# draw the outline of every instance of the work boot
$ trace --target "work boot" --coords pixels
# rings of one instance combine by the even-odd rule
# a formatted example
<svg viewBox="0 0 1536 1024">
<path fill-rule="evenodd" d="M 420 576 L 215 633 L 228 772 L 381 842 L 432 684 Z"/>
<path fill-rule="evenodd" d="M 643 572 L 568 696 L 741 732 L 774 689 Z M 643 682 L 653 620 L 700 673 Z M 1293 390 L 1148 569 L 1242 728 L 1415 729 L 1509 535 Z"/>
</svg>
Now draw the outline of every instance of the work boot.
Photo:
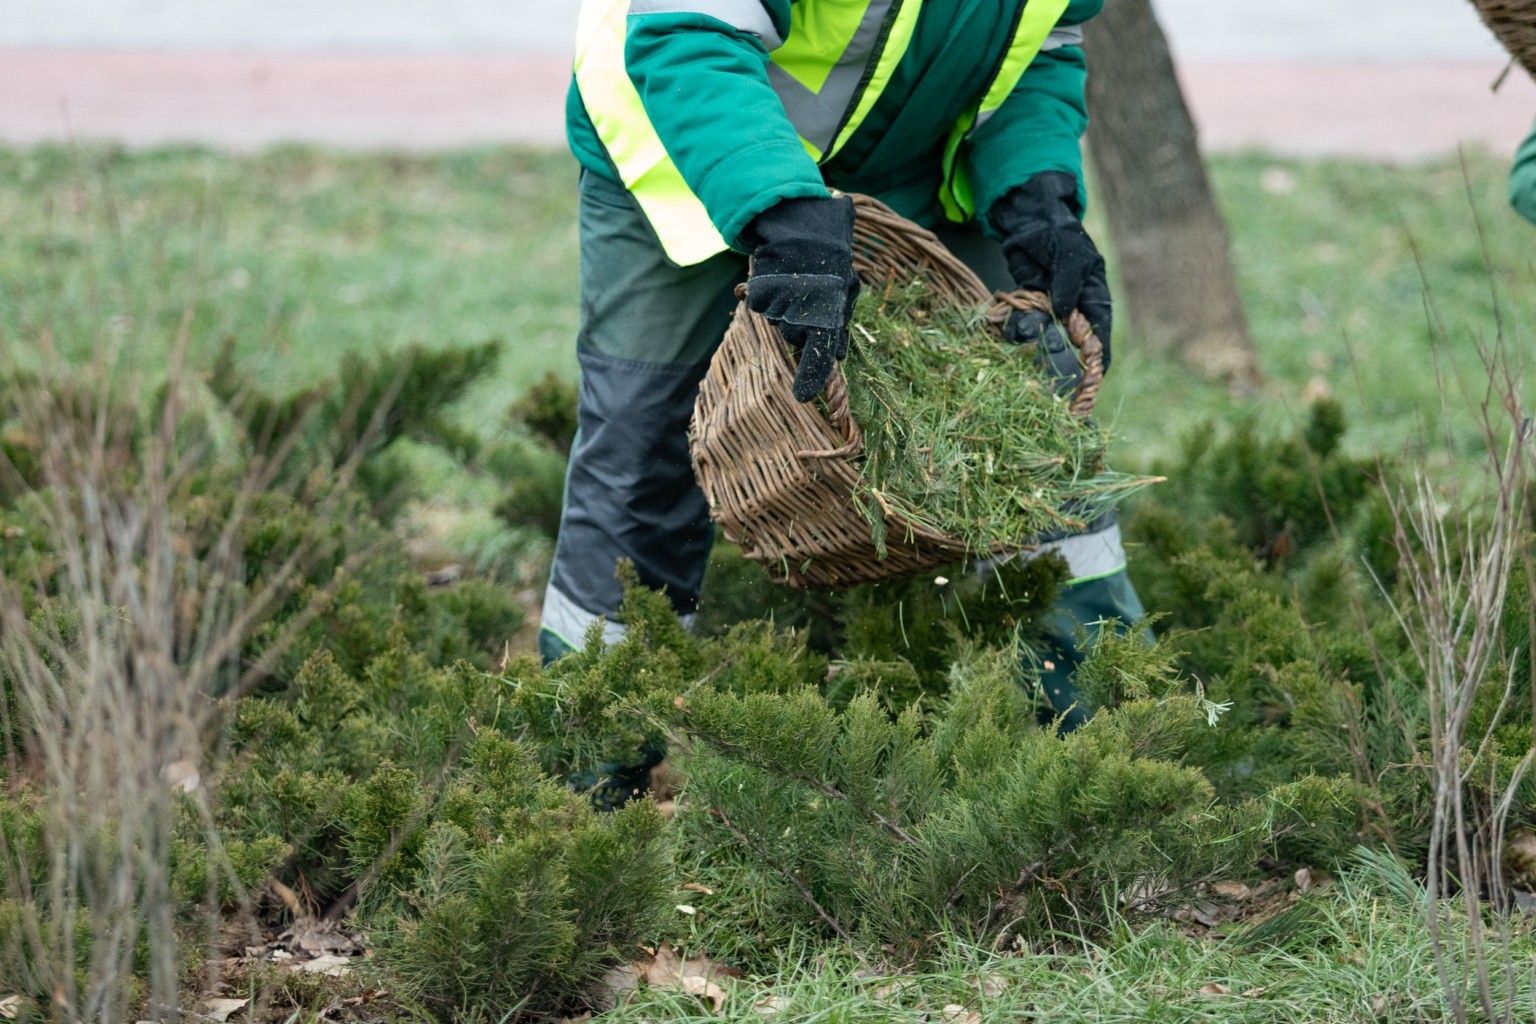
<svg viewBox="0 0 1536 1024">
<path fill-rule="evenodd" d="M 566 783 L 574 792 L 587 792 L 595 809 L 602 811 L 617 810 L 633 800 L 642 798 L 650 791 L 652 770 L 665 758 L 665 745 L 657 744 L 641 751 L 642 763 L 635 765 L 624 765 L 617 762 L 602 763 L 597 773 L 573 773 L 567 777 Z"/>
<path fill-rule="evenodd" d="M 1056 720 L 1062 733 L 1068 732 L 1087 721 L 1091 712 L 1073 682 L 1073 676 L 1101 629 L 1108 624 L 1122 633 L 1134 627 L 1145 617 L 1145 610 L 1124 569 L 1105 577 L 1067 584 L 1058 595 L 1057 601 L 1042 623 L 1044 635 L 1043 651 L 1038 662 L 1038 683 L 1044 706 L 1041 712 L 1042 725 Z M 1087 631 L 1080 645 L 1079 626 Z M 1151 630 L 1145 630 L 1148 642 L 1152 642 Z"/>
<path fill-rule="evenodd" d="M 663 744 L 659 743 L 642 751 L 640 764 L 628 765 L 612 762 L 601 764 L 596 772 L 571 773 L 565 778 L 566 785 L 575 792 L 587 792 L 596 810 L 603 811 L 616 810 L 631 801 L 643 797 L 651 788 L 651 770 L 664 759 L 666 751 Z M 541 629 L 538 636 L 538 647 L 542 663 L 546 667 L 575 650 L 549 629 Z"/>
</svg>

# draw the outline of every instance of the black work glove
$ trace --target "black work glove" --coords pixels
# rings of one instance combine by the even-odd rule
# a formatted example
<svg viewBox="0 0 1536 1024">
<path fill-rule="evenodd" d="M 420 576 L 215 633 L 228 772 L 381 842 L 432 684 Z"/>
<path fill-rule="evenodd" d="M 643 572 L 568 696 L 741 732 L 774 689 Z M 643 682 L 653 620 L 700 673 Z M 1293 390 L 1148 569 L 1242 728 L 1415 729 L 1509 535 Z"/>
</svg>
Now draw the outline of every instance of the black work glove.
<svg viewBox="0 0 1536 1024">
<path fill-rule="evenodd" d="M 787 343 L 801 354 L 792 392 L 798 402 L 808 402 L 822 392 L 836 362 L 847 356 L 848 328 L 860 284 L 852 262 L 853 203 L 847 196 L 836 198 L 786 199 L 754 218 L 742 235 L 752 250 L 753 261 L 747 287 L 747 306 L 776 325 Z"/>
<path fill-rule="evenodd" d="M 1038 343 L 1041 358 L 1056 375 L 1076 382 L 1082 375 L 1076 353 L 1057 320 L 1065 320 L 1074 309 L 1082 311 L 1102 344 L 1103 369 L 1108 370 L 1111 357 L 1112 310 L 1104 260 L 1079 221 L 1076 177 L 1065 172 L 1043 172 L 1005 194 L 989 211 L 993 226 L 1003 238 L 1003 251 L 1018 288 L 1047 293 L 1056 318 L 1042 312 L 1013 311 L 1004 327 L 1005 337 L 1017 343 Z"/>
</svg>

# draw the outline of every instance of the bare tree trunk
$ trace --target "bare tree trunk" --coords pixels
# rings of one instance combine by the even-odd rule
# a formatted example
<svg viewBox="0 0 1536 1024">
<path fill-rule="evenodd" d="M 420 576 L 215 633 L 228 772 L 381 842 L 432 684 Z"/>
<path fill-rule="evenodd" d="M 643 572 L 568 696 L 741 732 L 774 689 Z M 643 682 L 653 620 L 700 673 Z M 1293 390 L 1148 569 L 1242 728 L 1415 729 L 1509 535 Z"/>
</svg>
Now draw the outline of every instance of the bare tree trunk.
<svg viewBox="0 0 1536 1024">
<path fill-rule="evenodd" d="M 1167 43 L 1148 0 L 1111 0 L 1087 27 L 1086 45 L 1090 67 L 1088 97 L 1091 120 L 1088 143 L 1119 261 L 1122 306 L 1139 341 L 1155 351 L 1171 353 L 1208 374 L 1247 389 L 1258 381 L 1259 373 L 1230 257 L 1228 232 L 1214 201 L 1198 148 L 1195 129 L 1178 82 Z"/>
</svg>

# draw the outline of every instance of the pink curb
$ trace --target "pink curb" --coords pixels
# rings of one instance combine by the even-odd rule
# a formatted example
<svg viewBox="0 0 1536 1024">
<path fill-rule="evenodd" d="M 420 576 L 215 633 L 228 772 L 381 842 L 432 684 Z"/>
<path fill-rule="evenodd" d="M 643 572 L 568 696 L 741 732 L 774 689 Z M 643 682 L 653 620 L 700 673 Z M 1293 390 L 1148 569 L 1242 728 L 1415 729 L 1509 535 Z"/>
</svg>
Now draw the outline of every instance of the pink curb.
<svg viewBox="0 0 1536 1024">
<path fill-rule="evenodd" d="M 1298 155 L 1339 155 L 1405 160 L 1441 155 L 1463 146 L 1484 147 L 1497 154 L 1512 154 L 1536 118 L 1536 82 L 1518 68 L 1510 73 L 1497 94 L 1489 89 L 1504 68 L 1500 63 L 1410 64 L 1192 63 L 1179 70 L 1205 148 L 1215 151 L 1257 147 Z"/>
<path fill-rule="evenodd" d="M 244 151 L 283 141 L 313 142 L 348 148 L 441 149 L 468 145 L 514 143 L 560 145 L 569 60 L 562 56 L 472 55 L 153 53 L 0 50 L 0 142 L 20 144 L 69 139 L 113 139 L 135 147 L 190 140 Z M 1488 88 L 1501 69 L 1497 63 L 1401 64 L 1191 63 L 1180 71 L 1207 149 L 1260 147 L 1294 155 L 1353 155 L 1400 160 L 1442 155 L 1463 144 L 1511 153 L 1536 117 L 1536 84 L 1517 70 L 1496 95 Z"/>
<path fill-rule="evenodd" d="M 569 72 L 568 59 L 553 57 L 458 55 L 204 54 L 0 51 L 0 140 L 17 144 L 66 139 L 114 139 L 136 147 L 189 140 L 242 150 L 288 141 L 324 143 L 349 148 L 398 148 L 426 150 L 499 142 L 558 144 L 563 138 L 563 99 Z"/>
</svg>

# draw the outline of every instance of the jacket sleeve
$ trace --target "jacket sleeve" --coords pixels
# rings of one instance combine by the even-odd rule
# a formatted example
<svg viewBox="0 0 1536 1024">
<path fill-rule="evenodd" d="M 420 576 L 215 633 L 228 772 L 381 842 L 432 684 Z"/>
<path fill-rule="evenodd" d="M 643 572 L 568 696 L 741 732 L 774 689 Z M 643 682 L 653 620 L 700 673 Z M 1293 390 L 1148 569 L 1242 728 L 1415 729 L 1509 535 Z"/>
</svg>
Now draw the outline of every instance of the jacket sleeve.
<svg viewBox="0 0 1536 1024">
<path fill-rule="evenodd" d="M 1086 207 L 1080 140 L 1088 125 L 1085 92 L 1087 72 L 1083 51 L 1073 38 L 1080 39 L 1081 25 L 1102 9 L 1102 0 L 1072 0 L 1047 44 L 994 115 L 971 135 L 967 155 L 981 223 L 988 232 L 993 230 L 985 214 L 999 198 L 1037 173 L 1052 171 L 1071 173 L 1079 182 L 1079 212 Z"/>
<path fill-rule="evenodd" d="M 1518 212 L 1527 219 L 1536 224 L 1536 129 L 1530 134 L 1517 153 L 1511 174 L 1509 186 L 1511 203 Z"/>
<path fill-rule="evenodd" d="M 818 167 L 803 145 L 768 80 L 768 53 L 789 32 L 791 0 L 632 0 L 627 24 L 625 56 L 627 70 L 664 147 L 724 238 L 735 246 L 749 220 L 783 199 L 829 196 Z"/>
</svg>

